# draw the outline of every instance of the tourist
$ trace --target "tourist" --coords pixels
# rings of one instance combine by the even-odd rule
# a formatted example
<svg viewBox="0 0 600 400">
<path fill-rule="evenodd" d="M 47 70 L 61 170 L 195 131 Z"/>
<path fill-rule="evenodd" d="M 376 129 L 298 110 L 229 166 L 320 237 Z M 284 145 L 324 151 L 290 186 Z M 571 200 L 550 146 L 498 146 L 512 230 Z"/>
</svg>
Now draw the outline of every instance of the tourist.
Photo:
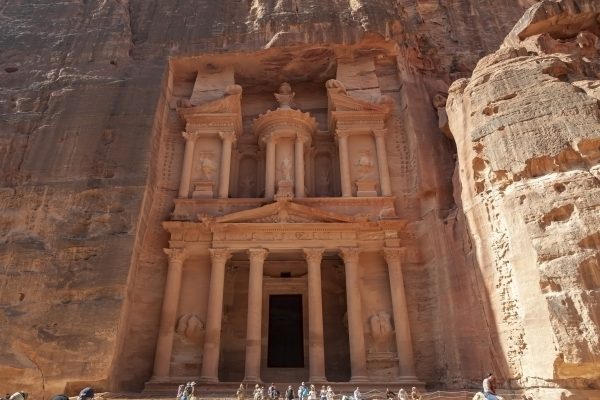
<svg viewBox="0 0 600 400">
<path fill-rule="evenodd" d="M 308 389 L 305 385 L 305 382 L 302 382 L 298 389 L 298 396 L 299 400 L 307 400 L 308 394 Z"/>
<path fill-rule="evenodd" d="M 354 400 L 361 400 L 362 398 L 362 396 L 360 392 L 359 387 L 356 387 L 356 388 L 354 392 Z"/>
<path fill-rule="evenodd" d="M 310 390 L 308 396 L 308 400 L 317 400 L 317 396 L 316 389 L 314 385 L 310 385 Z"/>
<path fill-rule="evenodd" d="M 411 400 L 420 400 L 421 398 L 421 396 L 419 392 L 418 392 L 416 387 L 412 387 L 411 394 Z"/>
<path fill-rule="evenodd" d="M 389 399 L 394 399 L 396 396 L 396 394 L 388 388 L 386 388 L 386 398 Z"/>
<path fill-rule="evenodd" d="M 327 387 L 327 392 L 326 394 L 327 400 L 333 400 L 335 395 L 335 394 L 330 386 Z"/>
<path fill-rule="evenodd" d="M 502 397 L 498 396 L 496 393 L 496 388 L 495 386 L 496 382 L 494 374 L 490 372 L 487 376 L 483 381 L 483 388 L 484 396 L 486 400 L 502 400 Z"/>
<path fill-rule="evenodd" d="M 285 393 L 285 399 L 287 400 L 291 400 L 295 399 L 294 391 L 291 385 L 289 385 Z"/>
<path fill-rule="evenodd" d="M 51 400 L 69 400 L 69 397 L 64 394 L 59 394 L 61 395 L 56 395 L 51 398 Z"/>
<path fill-rule="evenodd" d="M 279 394 L 279 393 L 274 383 L 273 383 L 269 386 L 268 391 L 268 395 L 271 400 L 273 400 L 277 398 Z"/>
<path fill-rule="evenodd" d="M 401 388 L 398 393 L 398 400 L 409 400 L 408 393 L 402 388 Z"/>
<path fill-rule="evenodd" d="M 327 390 L 325 386 L 323 385 L 321 388 L 319 395 L 320 399 L 321 400 L 327 400 Z"/>
<path fill-rule="evenodd" d="M 78 400 L 90 400 L 94 398 L 94 391 L 92 387 L 87 387 L 83 389 L 82 389 L 79 394 L 78 396 Z"/>
<path fill-rule="evenodd" d="M 236 392 L 236 394 L 237 400 L 244 400 L 245 396 L 245 391 L 244 384 L 242 383 L 240 383 L 240 385 Z"/>
<path fill-rule="evenodd" d="M 256 384 L 253 393 L 253 399 L 256 400 L 262 400 L 262 390 L 259 384 Z"/>
</svg>

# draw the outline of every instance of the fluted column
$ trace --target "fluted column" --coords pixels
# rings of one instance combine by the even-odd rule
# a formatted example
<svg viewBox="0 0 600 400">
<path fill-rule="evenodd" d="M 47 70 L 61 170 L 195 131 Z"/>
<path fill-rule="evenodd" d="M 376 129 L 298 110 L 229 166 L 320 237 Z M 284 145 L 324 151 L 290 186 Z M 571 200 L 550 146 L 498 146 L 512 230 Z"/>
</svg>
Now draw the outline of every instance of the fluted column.
<svg viewBox="0 0 600 400">
<path fill-rule="evenodd" d="M 185 140 L 185 145 L 184 156 L 182 166 L 182 171 L 179 189 L 178 198 L 188 198 L 189 194 L 191 179 L 191 175 L 193 158 L 195 145 L 198 135 L 195 133 L 185 132 L 185 131 L 181 133 Z"/>
<path fill-rule="evenodd" d="M 218 382 L 218 371 L 220 348 L 221 329 L 223 305 L 223 297 L 225 266 L 232 253 L 227 249 L 210 249 L 211 265 L 211 274 L 208 301 L 208 307 L 206 321 L 206 330 L 203 351 L 203 359 L 200 380 L 205 383 Z"/>
<path fill-rule="evenodd" d="M 218 198 L 228 198 L 229 194 L 230 178 L 231 160 L 232 146 L 235 139 L 235 132 L 219 132 L 219 136 L 221 137 L 222 141 L 222 146 L 220 170 L 220 174 L 218 194 Z"/>
<path fill-rule="evenodd" d="M 359 252 L 358 248 L 340 248 L 340 252 L 345 264 L 347 307 L 349 339 L 351 370 L 351 381 L 367 381 L 368 378 L 367 373 L 364 335 L 359 277 Z"/>
<path fill-rule="evenodd" d="M 154 379 L 168 377 L 170 373 L 170 366 L 174 333 L 175 329 L 180 293 L 182 279 L 183 263 L 186 255 L 184 249 L 164 249 L 165 253 L 169 256 L 169 262 L 163 300 L 162 307 L 160 325 L 156 348 L 154 364 Z"/>
<path fill-rule="evenodd" d="M 340 166 L 341 185 L 342 193 L 342 197 L 352 197 L 352 190 L 350 176 L 350 166 L 348 150 L 348 132 L 337 130 L 336 135 L 338 139 L 338 146 Z"/>
<path fill-rule="evenodd" d="M 393 312 L 396 342 L 399 363 L 400 379 L 416 381 L 412 342 L 404 284 L 401 260 L 404 249 L 398 248 L 384 248 L 384 256 L 388 266 Z"/>
<path fill-rule="evenodd" d="M 262 318 L 262 298 L 263 276 L 263 269 L 264 261 L 267 255 L 267 250 L 258 248 L 248 249 L 248 253 L 250 261 L 248 299 L 247 328 L 245 371 L 244 382 L 261 382 L 260 373 L 261 360 Z"/>
<path fill-rule="evenodd" d="M 300 198 L 305 197 L 304 170 L 304 144 L 305 140 L 302 136 L 298 135 L 295 141 L 295 180 L 294 184 L 295 188 L 295 197 Z"/>
<path fill-rule="evenodd" d="M 274 198 L 275 190 L 275 161 L 276 143 L 274 138 L 269 136 L 270 137 L 266 137 L 266 155 L 265 178 L 265 198 L 270 200 Z"/>
<path fill-rule="evenodd" d="M 326 382 L 325 371 L 324 342 L 322 300 L 321 271 L 321 266 L 322 256 L 324 249 L 316 248 L 304 249 L 304 252 L 308 268 L 308 297 L 309 337 L 309 382 Z"/>
<path fill-rule="evenodd" d="M 387 129 L 382 129 L 380 130 L 374 130 L 373 132 L 375 137 L 377 158 L 378 162 L 379 172 L 381 191 L 382 196 L 392 196 L 390 177 L 387 156 L 385 140 L 385 136 L 387 132 Z"/>
</svg>

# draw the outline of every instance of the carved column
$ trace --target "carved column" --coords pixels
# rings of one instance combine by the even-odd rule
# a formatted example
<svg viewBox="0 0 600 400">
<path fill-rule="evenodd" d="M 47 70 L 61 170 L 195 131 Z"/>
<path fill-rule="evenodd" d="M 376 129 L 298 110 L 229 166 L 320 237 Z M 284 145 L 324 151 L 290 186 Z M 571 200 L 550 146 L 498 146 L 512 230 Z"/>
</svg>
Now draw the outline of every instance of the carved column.
<svg viewBox="0 0 600 400">
<path fill-rule="evenodd" d="M 314 382 L 326 382 L 325 371 L 324 343 L 322 301 L 321 270 L 321 264 L 323 249 L 318 248 L 316 249 L 304 249 L 304 252 L 308 268 L 308 297 L 309 337 L 309 381 Z"/>
<path fill-rule="evenodd" d="M 272 136 L 266 137 L 266 156 L 265 179 L 265 198 L 269 199 L 269 200 L 273 199 L 275 191 L 275 158 L 276 144 L 275 140 Z"/>
<path fill-rule="evenodd" d="M 264 249 L 257 248 L 248 250 L 250 262 L 248 300 L 247 327 L 245 373 L 244 382 L 261 382 L 260 375 L 261 347 L 262 331 L 262 297 L 263 275 L 263 265 L 268 251 Z"/>
<path fill-rule="evenodd" d="M 235 140 L 235 136 L 234 132 L 219 132 L 219 136 L 221 137 L 222 141 L 222 150 L 221 157 L 220 174 L 218 196 L 220 198 L 228 198 L 229 194 L 230 178 L 231 161 L 232 145 Z"/>
<path fill-rule="evenodd" d="M 300 198 L 305 197 L 304 170 L 304 144 L 305 140 L 302 136 L 298 135 L 295 141 L 295 183 L 294 181 L 295 189 L 295 197 Z"/>
<path fill-rule="evenodd" d="M 226 263 L 231 256 L 229 249 L 210 249 L 211 263 L 211 272 L 206 323 L 206 329 L 203 352 L 203 359 L 200 380 L 205 383 L 218 382 L 218 371 L 220 347 L 221 329 L 223 305 L 223 296 L 225 269 Z"/>
<path fill-rule="evenodd" d="M 181 198 L 188 198 L 189 194 L 191 179 L 191 175 L 194 152 L 195 145 L 198 135 L 194 133 L 182 132 L 182 136 L 186 139 L 185 146 L 184 155 L 182 167 L 182 171 L 179 190 L 178 197 Z"/>
<path fill-rule="evenodd" d="M 351 370 L 351 381 L 367 381 L 368 377 L 367 375 L 365 347 L 361 300 L 359 278 L 359 252 L 358 248 L 340 248 L 340 252 L 345 264 L 347 308 Z"/>
<path fill-rule="evenodd" d="M 164 249 L 165 253 L 169 256 L 169 262 L 163 300 L 159 333 L 157 341 L 154 365 L 154 378 L 163 378 L 169 376 L 173 341 L 179 301 L 182 278 L 183 264 L 186 255 L 184 249 Z"/>
<path fill-rule="evenodd" d="M 342 197 L 352 197 L 352 192 L 350 176 L 350 166 L 348 150 L 348 133 L 343 131 L 337 130 L 336 135 L 338 139 L 338 146 L 340 165 L 341 184 L 342 192 Z"/>
<path fill-rule="evenodd" d="M 399 362 L 400 379 L 416 381 L 413 352 L 412 342 L 403 277 L 401 259 L 404 249 L 398 248 L 384 248 L 384 256 L 388 266 L 390 284 L 392 301 L 396 343 Z"/>
<path fill-rule="evenodd" d="M 373 132 L 375 137 L 377 157 L 379 170 L 381 190 L 381 196 L 392 196 L 390 177 L 387 156 L 385 141 L 385 136 L 387 132 L 387 129 L 382 129 L 380 130 L 374 130 Z"/>
</svg>

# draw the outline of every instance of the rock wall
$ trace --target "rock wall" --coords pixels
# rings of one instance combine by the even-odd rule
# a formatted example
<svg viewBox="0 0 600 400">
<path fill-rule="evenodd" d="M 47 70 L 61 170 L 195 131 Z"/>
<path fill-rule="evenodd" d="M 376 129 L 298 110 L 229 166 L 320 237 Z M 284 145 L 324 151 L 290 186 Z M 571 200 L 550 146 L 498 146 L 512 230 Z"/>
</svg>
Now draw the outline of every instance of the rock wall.
<svg viewBox="0 0 600 400">
<path fill-rule="evenodd" d="M 397 87 L 392 88 L 402 111 L 395 120 L 400 135 L 393 141 L 398 151 L 390 166 L 396 176 L 393 186 L 404 216 L 412 221 L 404 239 L 411 249 L 405 272 L 419 377 L 432 385 L 455 387 L 479 384 L 482 373 L 490 368 L 512 370 L 520 350 L 518 315 L 511 315 L 496 343 L 495 312 L 514 297 L 507 265 L 501 267 L 500 293 L 486 283 L 492 262 L 468 257 L 471 245 L 465 230 L 487 229 L 487 223 L 476 224 L 471 209 L 465 219 L 452 198 L 453 144 L 440 133 L 433 99 L 455 79 L 469 75 L 480 57 L 494 50 L 531 1 L 509 0 L 503 2 L 416 0 L 283 0 L 163 1 L 135 0 L 77 0 L 55 1 L 0 0 L 0 228 L 0 391 L 26 389 L 39 399 L 64 390 L 72 394 L 83 384 L 94 384 L 97 389 L 139 390 L 150 376 L 166 267 L 164 253 L 166 234 L 159 225 L 170 213 L 177 188 L 182 142 L 168 107 L 177 86 L 171 68 L 182 58 L 211 53 L 227 54 L 322 45 L 355 46 L 394 45 L 396 53 Z M 587 282 L 598 282 L 593 256 L 594 232 L 588 232 L 580 255 L 588 254 Z M 573 368 L 575 357 L 592 366 L 591 352 L 564 353 L 564 374 L 579 378 L 582 373 Z M 560 322 L 558 310 L 539 322 L 549 332 L 556 327 L 575 327 L 575 321 Z M 575 296 L 555 306 L 587 311 L 586 302 Z M 576 202 L 570 215 L 592 219 Z M 548 219 L 546 229 L 553 229 L 565 208 Z M 571 348 L 572 332 L 563 331 L 565 350 Z M 575 152 L 591 152 L 594 144 L 585 141 Z M 542 295 L 532 298 L 532 306 L 549 304 Z M 551 162 L 539 161 L 532 168 L 538 170 Z M 561 197 L 575 191 L 566 184 Z M 510 356 L 504 363 L 504 343 Z M 540 150 L 540 157 L 555 153 Z M 492 354 L 497 366 L 487 361 Z M 592 86 L 580 89 L 592 93 Z M 504 239 L 494 241 L 501 248 Z"/>
<path fill-rule="evenodd" d="M 600 198 L 600 53 L 600 2 L 576 0 L 572 1 L 543 1 L 532 7 L 509 34 L 499 50 L 479 61 L 470 79 L 460 79 L 452 84 L 447 104 L 450 127 L 458 149 L 457 175 L 463 188 L 460 196 L 473 246 L 471 254 L 480 271 L 489 296 L 498 343 L 506 354 L 505 378 L 517 385 L 531 387 L 599 388 L 600 370 L 600 252 L 599 214 Z"/>
</svg>

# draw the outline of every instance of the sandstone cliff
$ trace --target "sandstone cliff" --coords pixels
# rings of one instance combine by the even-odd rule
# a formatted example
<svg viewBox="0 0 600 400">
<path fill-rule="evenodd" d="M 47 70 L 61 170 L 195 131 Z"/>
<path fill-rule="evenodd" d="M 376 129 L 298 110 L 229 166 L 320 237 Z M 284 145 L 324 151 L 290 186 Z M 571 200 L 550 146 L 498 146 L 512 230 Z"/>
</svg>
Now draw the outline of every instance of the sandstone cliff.
<svg viewBox="0 0 600 400">
<path fill-rule="evenodd" d="M 166 125 L 179 126 L 169 117 L 168 104 L 173 96 L 169 65 L 181 58 L 210 53 L 250 53 L 257 50 L 333 45 L 394 46 L 401 85 L 388 88 L 398 99 L 398 152 L 390 166 L 403 215 L 412 221 L 405 242 L 412 247 L 406 275 L 419 377 L 433 385 L 456 387 L 477 385 L 484 370 L 505 367 L 508 377 L 531 372 L 516 367 L 520 347 L 518 315 L 513 315 L 510 268 L 502 263 L 499 286 L 486 291 L 476 265 L 486 274 L 509 257 L 492 254 L 483 242 L 478 253 L 491 259 L 478 264 L 464 255 L 469 247 L 463 218 L 452 198 L 453 145 L 437 130 L 437 110 L 430 103 L 453 79 L 468 76 L 479 58 L 495 49 L 531 1 L 486 2 L 477 0 L 443 2 L 435 0 L 221 1 L 75 0 L 61 1 L 0 0 L 0 209 L 0 287 L 0 390 L 27 389 L 38 398 L 93 382 L 98 389 L 139 390 L 151 372 L 166 265 L 163 250 L 167 238 L 159 223 L 169 215 L 177 187 L 182 144 L 164 133 Z M 584 227 L 592 226 L 592 180 L 588 197 L 568 185 L 557 195 L 564 203 L 548 206 L 544 192 L 536 206 L 547 215 L 544 230 L 557 229 L 562 214 L 580 218 Z M 569 295 L 564 305 L 557 296 L 552 304 L 576 310 L 562 323 L 559 310 L 539 319 L 546 330 L 581 327 L 577 317 L 593 310 L 559 273 L 558 265 L 553 276 Z M 594 282 L 594 232 L 578 232 L 555 259 L 581 257 L 579 270 L 588 272 L 587 282 Z M 577 337 L 567 330 L 554 334 L 562 338 L 565 377 L 588 377 L 570 366 L 580 363 L 593 367 L 594 348 L 572 342 Z M 525 160 L 543 157 L 531 167 L 538 172 L 562 153 L 540 147 L 534 157 L 524 153 L 533 146 L 517 145 Z M 506 303 L 508 322 L 498 321 L 502 346 L 492 345 L 496 322 L 486 317 L 491 309 L 500 311 Z M 574 150 L 586 165 L 593 144 L 576 142 Z M 595 87 L 581 84 L 572 104 L 583 104 Z M 471 209 L 466 220 L 470 229 L 488 229 L 485 220 L 475 220 Z M 546 306 L 551 293 L 532 297 L 533 305 Z M 582 250 L 570 255 L 570 243 L 581 243 Z M 457 137 L 461 161 L 468 156 Z M 496 356 L 498 367 L 488 363 L 489 354 Z M 503 348 L 508 349 L 508 366 L 504 366 Z M 465 189 L 476 183 L 464 176 Z M 497 163 L 490 169 L 512 171 Z M 483 162 L 497 162 L 487 152 Z M 460 130 L 452 124 L 455 136 L 471 129 Z M 524 227 L 522 238 L 534 238 Z M 501 250 L 506 238 L 495 241 Z M 570 70 L 571 61 L 559 60 Z M 538 233 L 540 244 L 548 234 Z M 499 152 L 497 160 L 510 159 Z M 560 157 L 571 160 L 569 151 Z"/>
<path fill-rule="evenodd" d="M 600 377 L 600 304 L 599 233 L 600 179 L 600 91 L 599 23 L 600 2 L 579 0 L 554 2 L 543 1 L 531 8 L 509 34 L 498 51 L 481 59 L 470 79 L 461 79 L 452 84 L 446 108 L 458 152 L 457 176 L 462 188 L 460 197 L 472 243 L 472 255 L 480 270 L 489 295 L 498 342 L 507 354 L 506 376 L 527 387 L 597 388 Z"/>
</svg>

